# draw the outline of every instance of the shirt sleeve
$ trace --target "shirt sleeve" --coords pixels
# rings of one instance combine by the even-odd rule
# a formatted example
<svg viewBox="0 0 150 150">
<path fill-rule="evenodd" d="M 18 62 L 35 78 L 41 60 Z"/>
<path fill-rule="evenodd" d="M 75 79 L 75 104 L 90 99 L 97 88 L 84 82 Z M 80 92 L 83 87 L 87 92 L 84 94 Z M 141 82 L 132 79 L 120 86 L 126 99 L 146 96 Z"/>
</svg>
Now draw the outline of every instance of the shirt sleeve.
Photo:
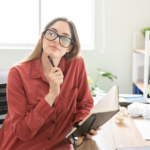
<svg viewBox="0 0 150 150">
<path fill-rule="evenodd" d="M 34 107 L 36 108 L 31 109 L 29 113 L 27 106 L 28 105 L 28 101 L 25 90 L 24 89 L 19 73 L 17 69 L 13 67 L 9 70 L 7 86 L 6 91 L 7 89 L 7 101 L 9 114 L 11 119 L 11 123 L 14 130 L 15 135 L 20 139 L 24 141 L 27 141 L 33 138 L 36 134 L 45 121 L 52 112 L 53 112 L 54 108 L 49 105 L 44 98 Z"/>
<path fill-rule="evenodd" d="M 80 121 L 84 119 L 90 112 L 90 111 L 94 104 L 89 85 L 87 77 L 87 74 L 84 61 L 82 57 L 81 57 L 79 62 L 78 79 L 78 90 L 77 103 L 76 108 L 77 110 L 75 114 L 74 119 L 72 123 L 72 125 L 73 127 L 75 123 Z"/>
</svg>

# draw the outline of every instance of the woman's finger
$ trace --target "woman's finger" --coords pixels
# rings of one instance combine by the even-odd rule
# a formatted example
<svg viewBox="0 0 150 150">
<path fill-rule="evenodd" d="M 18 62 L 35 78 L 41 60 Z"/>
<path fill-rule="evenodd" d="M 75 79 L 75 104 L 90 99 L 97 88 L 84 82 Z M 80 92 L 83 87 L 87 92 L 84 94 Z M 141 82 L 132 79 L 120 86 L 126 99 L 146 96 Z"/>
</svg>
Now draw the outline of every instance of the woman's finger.
<svg viewBox="0 0 150 150">
<path fill-rule="evenodd" d="M 92 135 L 88 134 L 87 133 L 86 139 L 91 139 L 92 137 Z M 81 137 L 84 138 L 84 136 Z"/>
<path fill-rule="evenodd" d="M 57 67 L 53 67 L 50 73 L 53 73 L 57 71 L 61 71 L 61 69 Z"/>
<path fill-rule="evenodd" d="M 63 83 L 63 79 L 61 78 L 55 78 L 57 79 L 53 80 L 53 83 L 58 84 L 56 85 L 61 85 Z"/>
<path fill-rule="evenodd" d="M 90 134 L 92 134 L 92 136 L 97 135 L 97 131 L 93 130 L 90 130 Z"/>
<path fill-rule="evenodd" d="M 63 77 L 63 74 L 61 70 L 58 71 L 50 74 L 57 76 L 62 75 Z"/>
<path fill-rule="evenodd" d="M 58 72 L 54 71 L 56 72 L 51 72 L 47 75 L 50 77 L 55 76 L 64 76 L 61 70 L 56 71 Z"/>
<path fill-rule="evenodd" d="M 52 75 L 48 78 L 53 81 L 56 80 L 63 79 L 63 76 L 62 75 L 54 76 Z"/>
<path fill-rule="evenodd" d="M 53 75 L 59 76 L 58 75 L 64 76 L 61 70 L 58 71 L 53 73 Z"/>
<path fill-rule="evenodd" d="M 63 77 L 61 76 L 52 76 L 48 79 L 51 80 L 49 81 L 56 82 L 60 80 L 63 80 Z"/>
<path fill-rule="evenodd" d="M 59 84 L 61 85 L 63 83 L 63 79 L 59 79 Z"/>
<path fill-rule="evenodd" d="M 94 136 L 97 135 L 97 131 L 93 130 L 89 130 L 91 131 L 87 134 L 86 139 L 90 139 Z M 83 134 L 86 135 L 86 133 Z M 84 138 L 84 136 L 81 137 Z M 90 134 L 89 135 L 89 133 L 90 133 Z"/>
<path fill-rule="evenodd" d="M 98 127 L 97 130 L 101 130 L 101 127 Z"/>
</svg>

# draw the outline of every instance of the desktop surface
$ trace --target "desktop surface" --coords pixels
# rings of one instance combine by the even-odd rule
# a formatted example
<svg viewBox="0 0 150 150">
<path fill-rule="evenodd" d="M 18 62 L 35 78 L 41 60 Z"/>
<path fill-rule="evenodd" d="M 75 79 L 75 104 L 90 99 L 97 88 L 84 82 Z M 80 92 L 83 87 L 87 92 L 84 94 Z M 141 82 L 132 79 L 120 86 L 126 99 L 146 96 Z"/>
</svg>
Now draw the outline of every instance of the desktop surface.
<svg viewBox="0 0 150 150">
<path fill-rule="evenodd" d="M 85 142 L 80 146 L 75 149 L 77 150 L 115 150 L 120 148 L 139 147 L 143 147 L 150 146 L 150 141 L 145 141 L 142 137 L 135 124 L 134 125 L 134 120 L 137 119 L 143 119 L 142 117 L 134 118 L 131 117 L 130 114 L 126 114 L 125 116 L 124 114 L 124 121 L 122 124 L 121 122 L 115 123 L 115 116 L 111 119 L 105 124 L 100 128 L 102 128 L 95 137 L 94 135 L 91 140 L 85 140 Z M 78 138 L 77 145 L 81 143 L 82 139 L 80 138 Z M 125 150 L 127 149 L 123 149 L 121 150 Z M 141 150 L 140 148 L 139 150 Z M 144 148 L 143 150 L 145 150 Z"/>
</svg>

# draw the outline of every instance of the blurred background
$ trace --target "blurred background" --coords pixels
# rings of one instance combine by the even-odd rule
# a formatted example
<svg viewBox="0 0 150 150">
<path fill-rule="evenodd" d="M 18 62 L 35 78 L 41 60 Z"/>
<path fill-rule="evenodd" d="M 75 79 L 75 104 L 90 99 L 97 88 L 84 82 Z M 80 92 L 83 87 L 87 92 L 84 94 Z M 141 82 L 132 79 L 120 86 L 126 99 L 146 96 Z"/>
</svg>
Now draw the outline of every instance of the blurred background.
<svg viewBox="0 0 150 150">
<path fill-rule="evenodd" d="M 150 0 L 54 0 L 0 0 L 0 71 L 7 71 L 16 63 L 28 56 L 34 48 L 43 29 L 49 21 L 56 17 L 63 16 L 73 21 L 77 28 L 77 30 L 81 44 L 81 56 L 84 58 L 88 76 L 92 78 L 93 82 L 88 84 L 93 86 L 100 72 L 96 69 L 99 68 L 116 76 L 112 82 L 109 78 L 100 76 L 96 84 L 103 90 L 107 91 L 114 85 L 118 85 L 120 93 L 129 94 L 133 93 L 133 72 L 134 68 L 133 61 L 133 56 L 135 52 L 133 50 L 134 37 L 135 33 L 139 33 L 140 40 L 137 37 L 136 48 L 144 49 L 144 36 L 140 33 L 143 28 L 150 27 Z M 140 59 L 143 61 L 143 54 Z M 140 73 L 145 73 L 141 69 Z M 144 66 L 142 62 L 140 66 Z"/>
</svg>

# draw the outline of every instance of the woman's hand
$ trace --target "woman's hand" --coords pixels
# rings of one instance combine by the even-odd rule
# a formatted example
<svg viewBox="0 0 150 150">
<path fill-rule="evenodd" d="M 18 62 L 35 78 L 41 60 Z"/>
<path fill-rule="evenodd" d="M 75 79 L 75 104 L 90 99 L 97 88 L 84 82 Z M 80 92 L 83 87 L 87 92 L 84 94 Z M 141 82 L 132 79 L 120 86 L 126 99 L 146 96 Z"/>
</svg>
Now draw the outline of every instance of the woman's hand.
<svg viewBox="0 0 150 150">
<path fill-rule="evenodd" d="M 98 134 L 97 131 L 97 130 L 101 130 L 101 127 L 98 127 L 96 131 L 92 129 L 90 130 L 90 134 L 88 133 L 86 137 L 86 139 L 90 139 L 94 136 Z M 79 124 L 81 122 L 80 120 Z M 83 134 L 86 135 L 86 133 Z M 81 137 L 84 138 L 84 136 Z"/>
<path fill-rule="evenodd" d="M 51 71 L 48 75 L 48 80 L 50 84 L 50 88 L 49 91 L 53 96 L 54 97 L 56 98 L 59 94 L 60 92 L 60 86 L 63 82 L 63 78 L 64 78 L 63 74 L 60 68 L 56 67 L 53 67 Z"/>
<path fill-rule="evenodd" d="M 88 133 L 86 137 L 86 139 L 90 139 L 94 136 L 98 134 L 97 130 L 101 130 L 101 127 L 98 127 L 96 131 L 92 129 L 90 130 L 90 134 Z M 84 136 L 81 137 L 84 138 Z M 84 135 L 86 134 L 85 132 Z"/>
</svg>

